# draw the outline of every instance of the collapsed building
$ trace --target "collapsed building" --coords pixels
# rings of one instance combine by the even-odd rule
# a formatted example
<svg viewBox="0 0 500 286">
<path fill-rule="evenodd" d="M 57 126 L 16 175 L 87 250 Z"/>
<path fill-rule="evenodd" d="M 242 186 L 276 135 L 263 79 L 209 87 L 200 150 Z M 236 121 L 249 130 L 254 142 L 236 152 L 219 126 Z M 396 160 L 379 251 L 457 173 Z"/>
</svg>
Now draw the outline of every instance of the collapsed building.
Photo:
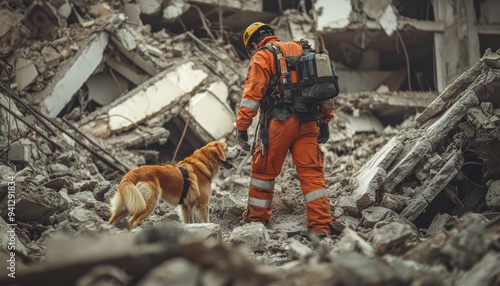
<svg viewBox="0 0 500 286">
<path fill-rule="evenodd" d="M 13 176 L 16 186 L 16 281 L 1 272 L 1 285 L 96 285 L 105 281 L 114 285 L 186 284 L 217 285 L 285 285 L 294 284 L 337 285 L 354 284 L 493 285 L 500 283 L 499 254 L 500 169 L 498 148 L 500 137 L 500 56 L 498 44 L 493 1 L 475 1 L 475 6 L 457 1 L 379 3 L 375 1 L 351 1 L 348 25 L 316 31 L 317 15 L 313 1 L 166 1 L 144 0 L 107 2 L 77 0 L 71 1 L 8 1 L 1 4 L 1 45 L 0 135 L 2 180 L 0 186 L 2 234 L 8 231 L 8 177 Z M 121 224 L 116 229 L 106 223 L 110 213 L 108 204 L 122 174 L 136 165 L 173 163 L 209 141 L 222 139 L 235 144 L 233 123 L 245 78 L 247 60 L 240 40 L 241 32 L 253 21 L 270 22 L 282 40 L 304 38 L 329 52 L 341 77 L 342 93 L 335 99 L 336 115 L 331 125 L 331 140 L 324 145 L 326 177 L 336 233 L 322 241 L 304 237 L 304 204 L 292 162 L 286 162 L 276 185 L 273 216 L 269 229 L 253 224 L 239 226 L 239 218 L 245 209 L 249 170 L 248 155 L 240 159 L 238 172 L 222 172 L 214 183 L 210 224 L 180 226 L 177 211 L 163 203 L 134 233 Z M 2 235 L 0 257 L 7 260 L 9 238 Z"/>
</svg>

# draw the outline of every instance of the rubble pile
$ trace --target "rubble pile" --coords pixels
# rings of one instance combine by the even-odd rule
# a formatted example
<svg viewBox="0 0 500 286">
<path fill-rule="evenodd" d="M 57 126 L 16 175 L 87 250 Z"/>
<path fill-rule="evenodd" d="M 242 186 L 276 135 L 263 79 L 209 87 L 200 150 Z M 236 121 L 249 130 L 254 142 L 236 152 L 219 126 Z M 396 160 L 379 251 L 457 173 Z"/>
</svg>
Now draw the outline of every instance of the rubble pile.
<svg viewBox="0 0 500 286">
<path fill-rule="evenodd" d="M 15 280 L 2 268 L 0 285 L 273 285 L 495 285 L 500 283 L 500 199 L 500 152 L 500 51 L 487 51 L 480 61 L 439 94 L 388 91 L 344 93 L 335 98 L 335 117 L 330 125 L 330 140 L 322 146 L 325 158 L 325 173 L 334 221 L 332 235 L 322 240 L 306 235 L 305 203 L 293 164 L 288 157 L 276 182 L 272 220 L 267 228 L 260 224 L 239 225 L 246 203 L 250 169 L 250 154 L 240 155 L 236 171 L 222 170 L 212 184 L 213 193 L 210 203 L 210 223 L 182 225 L 176 208 L 160 203 L 154 213 L 132 232 L 123 221 L 115 227 L 106 223 L 110 215 L 109 202 L 123 173 L 137 165 L 173 163 L 211 140 L 223 140 L 236 145 L 233 124 L 247 66 L 225 25 L 211 26 L 218 19 L 226 19 L 239 37 L 246 26 L 236 21 L 243 11 L 273 24 L 282 38 L 314 38 L 314 21 L 298 7 L 280 13 L 258 10 L 254 0 L 221 4 L 217 1 L 107 1 L 57 1 L 8 1 L 0 5 L 0 58 L 2 66 L 0 92 L 0 259 L 6 261 L 15 253 Z M 44 15 L 43 26 L 33 24 L 37 16 Z"/>
</svg>

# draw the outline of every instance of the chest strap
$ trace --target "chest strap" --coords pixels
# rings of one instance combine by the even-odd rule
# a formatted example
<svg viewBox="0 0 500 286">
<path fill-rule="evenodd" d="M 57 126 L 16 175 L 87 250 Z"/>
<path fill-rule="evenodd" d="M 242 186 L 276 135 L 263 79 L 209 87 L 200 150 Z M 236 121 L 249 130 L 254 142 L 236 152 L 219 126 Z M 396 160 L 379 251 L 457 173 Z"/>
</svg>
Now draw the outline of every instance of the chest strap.
<svg viewBox="0 0 500 286">
<path fill-rule="evenodd" d="M 180 166 L 178 167 L 182 174 L 183 178 L 183 191 L 180 198 L 179 203 L 180 205 L 184 204 L 184 200 L 186 197 L 188 192 L 189 186 L 188 173 L 186 169 L 184 167 Z"/>
</svg>

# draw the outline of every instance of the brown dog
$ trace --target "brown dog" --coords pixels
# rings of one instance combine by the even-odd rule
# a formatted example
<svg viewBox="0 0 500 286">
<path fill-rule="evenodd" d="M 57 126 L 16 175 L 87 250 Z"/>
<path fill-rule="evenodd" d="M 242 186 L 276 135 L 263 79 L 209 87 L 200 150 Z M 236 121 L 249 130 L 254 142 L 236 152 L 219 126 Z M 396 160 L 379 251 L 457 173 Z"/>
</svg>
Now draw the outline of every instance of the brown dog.
<svg viewBox="0 0 500 286">
<path fill-rule="evenodd" d="M 124 175 L 114 196 L 111 200 L 112 215 L 108 222 L 114 225 L 129 214 L 133 215 L 128 222 L 131 229 L 136 227 L 139 223 L 152 213 L 160 198 L 174 206 L 181 203 L 183 223 L 209 222 L 209 216 L 208 205 L 211 194 L 211 180 L 217 175 L 219 166 L 229 169 L 237 167 L 231 161 L 239 156 L 241 152 L 240 148 L 230 147 L 225 143 L 220 141 L 214 141 L 197 150 L 190 156 L 174 165 L 147 165 L 132 169 Z M 182 172 L 182 167 L 188 172 L 185 176 Z"/>
</svg>

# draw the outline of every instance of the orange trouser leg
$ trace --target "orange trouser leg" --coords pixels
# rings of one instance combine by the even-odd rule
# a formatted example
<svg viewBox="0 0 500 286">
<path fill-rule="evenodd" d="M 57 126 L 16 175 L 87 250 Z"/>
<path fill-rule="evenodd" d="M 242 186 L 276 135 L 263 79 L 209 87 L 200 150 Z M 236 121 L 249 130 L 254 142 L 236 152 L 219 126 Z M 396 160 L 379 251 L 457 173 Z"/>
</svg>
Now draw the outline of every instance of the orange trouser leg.
<svg viewBox="0 0 500 286">
<path fill-rule="evenodd" d="M 251 180 L 249 190 L 248 206 L 246 212 L 242 215 L 245 222 L 257 221 L 267 224 L 272 213 L 272 208 L 271 204 L 273 196 L 275 178 L 280 174 L 282 166 L 292 142 L 298 131 L 298 123 L 295 118 L 293 117 L 284 121 L 271 120 L 269 127 L 269 143 L 267 148 L 265 148 L 265 154 L 263 157 L 258 143 L 252 158 L 252 163 Z"/>
<path fill-rule="evenodd" d="M 311 231 L 321 233 L 330 233 L 330 227 L 332 219 L 329 203 L 326 190 L 323 167 L 324 163 L 324 155 L 319 145 L 316 141 L 318 134 L 316 122 L 308 122 L 300 124 L 299 137 L 295 140 L 290 149 L 292 154 L 293 161 L 295 165 L 303 194 L 305 198 L 308 222 L 308 227 Z"/>
</svg>

